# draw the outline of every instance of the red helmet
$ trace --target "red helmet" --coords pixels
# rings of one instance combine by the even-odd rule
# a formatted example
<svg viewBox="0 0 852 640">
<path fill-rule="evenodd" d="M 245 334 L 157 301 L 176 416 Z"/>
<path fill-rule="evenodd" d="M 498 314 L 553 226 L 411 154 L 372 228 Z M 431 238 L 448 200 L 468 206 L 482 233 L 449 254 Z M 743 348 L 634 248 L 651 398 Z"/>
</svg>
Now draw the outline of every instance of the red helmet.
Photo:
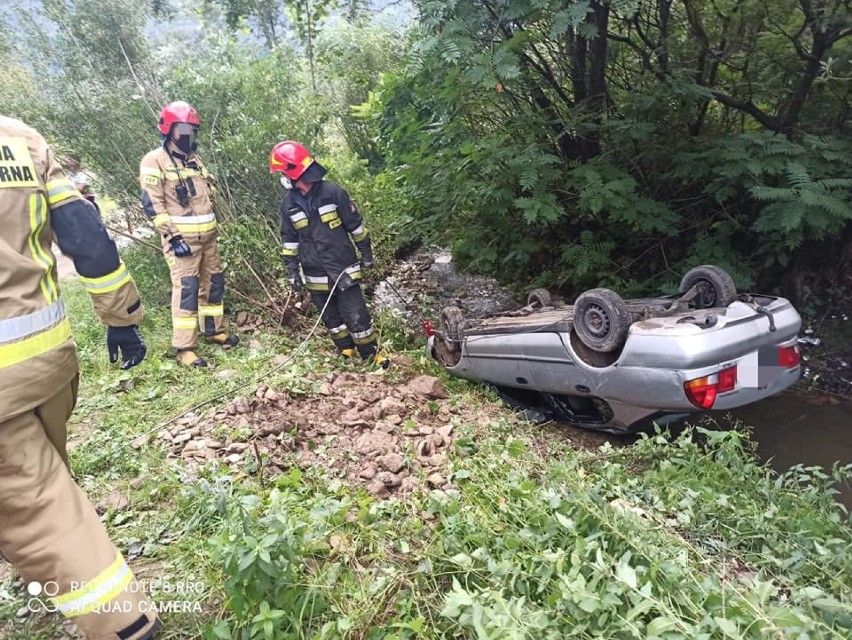
<svg viewBox="0 0 852 640">
<path fill-rule="evenodd" d="M 275 145 L 270 153 L 269 164 L 270 172 L 280 172 L 293 182 L 300 179 L 306 182 L 318 182 L 326 174 L 326 169 L 316 162 L 305 147 L 297 142 L 285 141 Z"/>
<path fill-rule="evenodd" d="M 167 135 L 170 133 L 172 125 L 176 123 L 188 123 L 196 126 L 200 126 L 200 121 L 196 110 L 190 105 L 183 101 L 177 101 L 168 104 L 162 109 L 159 120 L 158 127 L 161 133 Z"/>
</svg>

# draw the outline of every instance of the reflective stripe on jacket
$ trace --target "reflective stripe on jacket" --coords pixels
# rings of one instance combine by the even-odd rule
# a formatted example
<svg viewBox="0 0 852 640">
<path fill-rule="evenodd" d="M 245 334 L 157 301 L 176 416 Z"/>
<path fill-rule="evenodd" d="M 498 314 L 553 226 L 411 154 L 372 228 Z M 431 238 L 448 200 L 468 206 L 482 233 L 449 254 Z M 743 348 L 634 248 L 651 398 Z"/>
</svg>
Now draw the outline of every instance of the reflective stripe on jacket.
<svg viewBox="0 0 852 640">
<path fill-rule="evenodd" d="M 177 152 L 169 153 L 163 146 L 146 154 L 140 163 L 141 203 L 146 214 L 158 230 L 169 228 L 182 235 L 215 233 L 217 225 L 212 203 L 212 177 L 196 155 L 187 157 Z M 181 191 L 186 195 L 181 203 Z"/>
<path fill-rule="evenodd" d="M 28 410 L 49 398 L 77 374 L 76 351 L 60 291 L 52 245 L 55 240 L 63 252 L 74 260 L 75 267 L 92 298 L 95 310 L 103 323 L 121 326 L 139 323 L 142 316 L 142 308 L 136 288 L 93 205 L 84 199 L 68 179 L 42 136 L 20 121 L 0 116 L 0 222 L 3 232 L 0 242 L 0 373 L 3 383 L 0 387 L 0 421 Z"/>
<path fill-rule="evenodd" d="M 372 246 L 370 237 L 359 212 L 344 189 L 332 182 L 321 181 L 314 184 L 310 192 L 304 197 L 292 190 L 287 193 L 280 207 L 280 230 L 282 245 L 281 253 L 288 270 L 291 281 L 297 276 L 300 263 L 305 275 L 305 286 L 313 290 L 328 291 L 342 272 L 346 271 L 353 280 L 357 281 L 361 276 L 353 240 L 363 258 L 372 260 Z"/>
</svg>

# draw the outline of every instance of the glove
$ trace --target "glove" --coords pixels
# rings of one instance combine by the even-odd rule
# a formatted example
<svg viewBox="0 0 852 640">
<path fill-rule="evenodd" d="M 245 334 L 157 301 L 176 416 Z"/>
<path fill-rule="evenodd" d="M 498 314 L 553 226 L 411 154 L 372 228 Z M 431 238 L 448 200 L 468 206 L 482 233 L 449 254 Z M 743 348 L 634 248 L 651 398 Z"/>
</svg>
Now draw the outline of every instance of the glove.
<svg viewBox="0 0 852 640">
<path fill-rule="evenodd" d="M 175 257 L 181 258 L 191 256 L 192 252 L 188 244 L 184 240 L 181 235 L 173 235 L 169 240 L 174 252 Z"/>
<path fill-rule="evenodd" d="M 139 364 L 145 357 L 147 350 L 143 338 L 136 325 L 120 327 L 108 326 L 107 331 L 107 344 L 110 362 L 114 364 L 118 361 L 120 349 L 122 358 L 121 369 L 128 369 Z"/>
<path fill-rule="evenodd" d="M 360 262 L 361 266 L 362 269 L 366 270 L 371 268 L 374 266 L 374 262 L 372 258 L 373 257 L 365 258 L 367 257 L 362 257 Z"/>
</svg>

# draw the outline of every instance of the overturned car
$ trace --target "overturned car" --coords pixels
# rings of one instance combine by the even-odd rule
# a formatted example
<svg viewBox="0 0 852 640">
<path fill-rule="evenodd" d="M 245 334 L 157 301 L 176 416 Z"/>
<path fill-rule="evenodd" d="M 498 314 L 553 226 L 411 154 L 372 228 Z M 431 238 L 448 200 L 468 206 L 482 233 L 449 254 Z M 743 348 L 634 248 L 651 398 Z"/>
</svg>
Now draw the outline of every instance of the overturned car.
<svg viewBox="0 0 852 640">
<path fill-rule="evenodd" d="M 438 331 L 431 331 L 426 350 L 453 375 L 493 385 L 511 405 L 578 426 L 607 431 L 637 431 L 652 425 L 676 423 L 696 412 L 732 409 L 764 399 L 794 384 L 800 376 L 800 354 L 797 339 L 802 320 L 788 299 L 766 295 L 738 293 L 730 275 L 718 266 L 708 265 L 693 268 L 683 277 L 677 295 L 625 300 L 608 288 L 583 292 L 572 305 L 555 305 L 548 291 L 539 288 L 529 294 L 527 305 L 517 310 L 467 319 L 458 307 L 443 308 Z"/>
</svg>

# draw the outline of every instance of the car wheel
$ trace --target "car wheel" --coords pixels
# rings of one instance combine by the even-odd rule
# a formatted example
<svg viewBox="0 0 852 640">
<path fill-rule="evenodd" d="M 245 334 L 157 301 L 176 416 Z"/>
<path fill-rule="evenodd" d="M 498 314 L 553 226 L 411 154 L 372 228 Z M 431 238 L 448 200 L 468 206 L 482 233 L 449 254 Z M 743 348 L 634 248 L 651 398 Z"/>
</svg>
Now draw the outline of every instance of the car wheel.
<svg viewBox="0 0 852 640">
<path fill-rule="evenodd" d="M 527 305 L 532 307 L 534 309 L 540 309 L 552 306 L 552 299 L 550 293 L 546 289 L 538 288 L 530 292 L 527 299 Z"/>
<path fill-rule="evenodd" d="M 594 351 L 606 353 L 620 349 L 626 340 L 632 321 L 632 317 L 624 301 L 619 295 L 608 289 L 600 288 L 585 292 L 577 298 L 574 307 L 573 326 L 582 343 Z"/>
<path fill-rule="evenodd" d="M 685 294 L 694 286 L 698 286 L 699 290 L 697 296 L 692 303 L 696 308 L 701 309 L 720 307 L 726 307 L 737 299 L 737 293 L 734 281 L 726 271 L 714 265 L 703 265 L 691 269 L 683 278 L 680 285 L 680 294 Z"/>
<path fill-rule="evenodd" d="M 447 349 L 452 352 L 460 350 L 461 344 L 461 326 L 464 319 L 462 312 L 458 307 L 450 306 L 442 309 L 440 316 L 440 321 L 442 329 L 442 340 Z"/>
</svg>

